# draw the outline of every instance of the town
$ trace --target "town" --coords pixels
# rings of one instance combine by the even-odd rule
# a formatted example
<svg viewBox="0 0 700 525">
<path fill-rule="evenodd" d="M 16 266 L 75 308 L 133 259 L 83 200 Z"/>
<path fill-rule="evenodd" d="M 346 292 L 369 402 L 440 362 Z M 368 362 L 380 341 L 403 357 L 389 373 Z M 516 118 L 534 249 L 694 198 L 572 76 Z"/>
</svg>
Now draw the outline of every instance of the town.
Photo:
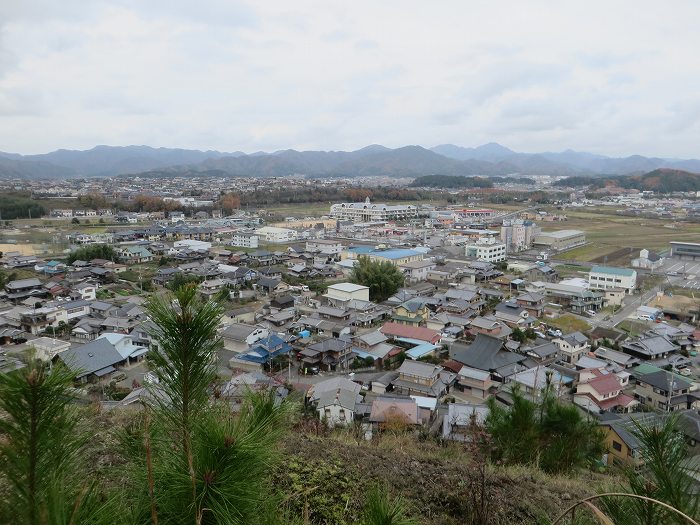
<svg viewBox="0 0 700 525">
<path fill-rule="evenodd" d="M 75 198 L 75 208 L 52 208 L 40 219 L 8 221 L 2 232 L 4 290 L 0 312 L 3 374 L 22 367 L 29 356 L 75 370 L 75 382 L 84 396 L 110 409 L 142 406 L 154 378 L 145 358 L 156 346 L 146 308 L 148 298 L 188 284 L 196 287 L 202 299 L 221 301 L 226 307 L 218 328 L 221 342 L 215 365 L 223 394 L 239 400 L 246 390 L 273 387 L 280 395 L 301 394 L 304 406 L 328 427 L 359 424 L 367 440 L 378 434 L 397 413 L 408 427 L 450 440 L 463 440 L 476 416 L 482 423 L 488 415 L 488 399 L 511 406 L 513 389 L 535 402 L 549 392 L 598 420 L 606 440 L 605 464 L 635 464 L 641 461 L 631 430 L 638 423 L 677 412 L 687 423 L 689 443 L 697 441 L 699 428 L 700 298 L 700 243 L 690 241 L 700 231 L 694 194 L 656 195 L 652 192 L 614 191 L 588 199 L 576 188 L 560 193 L 546 177 L 527 189 L 552 195 L 546 206 L 525 198 L 500 207 L 475 190 L 449 195 L 455 204 L 438 203 L 385 204 L 367 198 L 323 206 L 290 206 L 283 212 L 241 206 L 239 201 L 225 211 L 226 195 L 256 191 L 249 181 L 218 181 L 136 180 L 91 179 L 88 186 L 64 180 L 51 185 L 23 182 L 37 197 Z M 385 294 L 353 277 L 361 260 L 392 265 L 401 281 Z M 171 207 L 170 211 L 115 211 L 114 202 L 137 199 L 145 192 Z M 609 215 L 625 244 L 606 243 L 588 209 Z M 357 195 L 373 193 L 356 182 L 321 180 L 312 184 L 353 188 Z M 299 177 L 285 184 L 300 191 L 310 182 Z M 197 197 L 182 195 L 181 187 L 201 188 Z M 648 229 L 638 233 L 638 221 L 648 221 Z M 110 199 L 84 200 L 91 195 L 110 195 Z M 663 238 L 647 232 L 663 230 Z"/>
</svg>

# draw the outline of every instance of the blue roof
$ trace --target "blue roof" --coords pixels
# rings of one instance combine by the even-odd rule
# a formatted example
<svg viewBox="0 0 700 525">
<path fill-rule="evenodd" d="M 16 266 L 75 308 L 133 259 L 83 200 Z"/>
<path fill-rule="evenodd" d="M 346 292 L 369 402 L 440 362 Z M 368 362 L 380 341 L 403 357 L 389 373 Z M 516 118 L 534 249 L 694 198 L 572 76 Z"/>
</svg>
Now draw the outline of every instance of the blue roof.
<svg viewBox="0 0 700 525">
<path fill-rule="evenodd" d="M 259 341 L 246 352 L 240 355 L 239 358 L 261 364 L 281 355 L 286 354 L 293 348 L 286 342 L 273 333 L 269 338 L 265 338 Z"/>
<path fill-rule="evenodd" d="M 412 359 L 418 359 L 422 357 L 431 353 L 441 347 L 429 343 L 425 343 L 406 351 L 406 356 Z"/>
<path fill-rule="evenodd" d="M 358 246 L 354 247 L 348 248 L 348 251 L 355 253 L 362 254 L 367 254 L 374 251 L 374 248 L 370 246 Z"/>
<path fill-rule="evenodd" d="M 399 259 L 412 256 L 421 255 L 421 252 L 409 249 L 390 249 L 388 250 L 372 250 L 371 255 L 378 256 L 389 259 Z"/>
<path fill-rule="evenodd" d="M 629 276 L 634 275 L 635 271 L 631 269 L 625 268 L 621 268 L 601 266 L 593 266 L 590 271 L 592 273 L 602 273 L 614 275 Z"/>
</svg>

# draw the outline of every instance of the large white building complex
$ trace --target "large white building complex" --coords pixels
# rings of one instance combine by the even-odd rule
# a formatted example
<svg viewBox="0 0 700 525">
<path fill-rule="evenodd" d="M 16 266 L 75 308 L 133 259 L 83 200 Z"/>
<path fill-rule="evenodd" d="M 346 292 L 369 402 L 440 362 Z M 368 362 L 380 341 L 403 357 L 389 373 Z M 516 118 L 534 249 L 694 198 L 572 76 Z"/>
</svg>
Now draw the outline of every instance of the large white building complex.
<svg viewBox="0 0 700 525">
<path fill-rule="evenodd" d="M 330 208 L 330 214 L 332 218 L 343 220 L 350 220 L 354 222 L 378 222 L 394 220 L 403 220 L 417 217 L 417 207 L 412 205 L 402 205 L 372 204 L 368 196 L 364 202 L 332 204 Z"/>
</svg>

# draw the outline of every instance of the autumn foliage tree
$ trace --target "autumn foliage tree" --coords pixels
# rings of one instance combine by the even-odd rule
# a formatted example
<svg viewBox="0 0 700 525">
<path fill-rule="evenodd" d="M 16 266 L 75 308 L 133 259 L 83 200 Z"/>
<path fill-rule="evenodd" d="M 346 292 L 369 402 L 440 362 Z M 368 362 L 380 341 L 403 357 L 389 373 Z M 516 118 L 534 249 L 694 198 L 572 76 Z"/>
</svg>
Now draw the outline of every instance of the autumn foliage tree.
<svg viewBox="0 0 700 525">
<path fill-rule="evenodd" d="M 234 193 L 226 193 L 220 197 L 219 202 L 219 206 L 223 209 L 226 214 L 232 213 L 234 209 L 239 209 L 241 205 L 241 201 L 239 196 Z"/>
</svg>

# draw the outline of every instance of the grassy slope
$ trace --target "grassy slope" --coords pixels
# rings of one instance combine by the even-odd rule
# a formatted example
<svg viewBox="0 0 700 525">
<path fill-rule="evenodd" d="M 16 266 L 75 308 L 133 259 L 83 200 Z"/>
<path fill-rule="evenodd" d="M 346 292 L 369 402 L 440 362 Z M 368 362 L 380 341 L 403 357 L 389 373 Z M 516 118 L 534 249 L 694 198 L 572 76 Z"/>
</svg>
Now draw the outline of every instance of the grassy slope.
<svg viewBox="0 0 700 525">
<path fill-rule="evenodd" d="M 415 437 L 387 435 L 378 442 L 356 442 L 344 433 L 323 437 L 310 434 L 293 433 L 286 441 L 284 454 L 286 459 L 276 471 L 275 484 L 286 493 L 292 512 L 301 516 L 307 510 L 313 524 L 349 524 L 357 522 L 367 489 L 374 482 L 388 485 L 392 494 L 401 496 L 408 502 L 413 516 L 426 525 L 444 525 L 470 523 L 471 495 L 482 485 L 476 481 L 476 472 L 469 453 L 458 445 L 440 446 L 432 442 L 418 442 Z M 527 467 L 495 467 L 488 470 L 487 493 L 491 498 L 489 523 L 526 524 L 536 523 L 544 516 L 552 519 L 576 500 L 591 494 L 598 488 L 610 485 L 611 477 L 586 472 L 574 477 L 555 477 Z"/>
</svg>

